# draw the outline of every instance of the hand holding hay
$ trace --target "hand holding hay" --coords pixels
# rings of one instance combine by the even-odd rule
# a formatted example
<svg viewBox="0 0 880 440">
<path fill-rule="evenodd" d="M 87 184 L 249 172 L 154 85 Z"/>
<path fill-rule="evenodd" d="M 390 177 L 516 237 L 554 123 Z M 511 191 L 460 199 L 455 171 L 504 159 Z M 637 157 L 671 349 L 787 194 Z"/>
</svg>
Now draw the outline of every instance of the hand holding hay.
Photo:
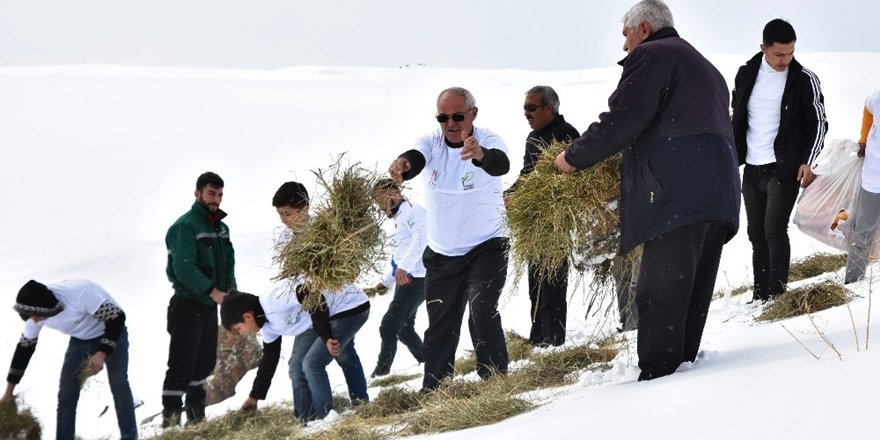
<svg viewBox="0 0 880 440">
<path fill-rule="evenodd" d="M 347 284 L 354 283 L 362 273 L 373 268 L 377 261 L 382 261 L 383 234 L 381 228 L 382 215 L 374 208 L 370 195 L 377 177 L 375 172 L 367 170 L 357 165 L 344 165 L 341 158 L 327 170 L 312 171 L 326 194 L 315 209 L 315 213 L 303 230 L 286 243 L 282 243 L 277 247 L 275 259 L 281 269 L 276 279 L 298 278 L 305 281 L 305 288 L 311 292 L 337 291 Z M 311 294 L 303 305 L 306 309 L 314 307 L 319 301 Z"/>
<path fill-rule="evenodd" d="M 77 370 L 77 376 L 79 380 L 80 388 L 82 388 L 91 377 L 99 373 L 103 368 L 103 355 L 99 363 L 94 359 L 99 353 L 106 356 L 103 352 L 97 352 L 91 357 L 84 359 Z"/>
<path fill-rule="evenodd" d="M 530 174 L 520 177 L 516 189 L 509 197 L 507 216 L 512 239 L 511 249 L 513 266 L 520 275 L 530 263 L 537 266 L 539 278 L 549 277 L 563 262 L 579 263 L 595 271 L 601 263 L 615 256 L 619 246 L 620 155 L 615 155 L 591 168 L 574 174 L 561 174 L 556 170 L 555 159 L 568 145 L 555 141 L 544 149 L 534 169 Z M 582 256 L 583 262 L 573 261 L 576 254 Z"/>
</svg>

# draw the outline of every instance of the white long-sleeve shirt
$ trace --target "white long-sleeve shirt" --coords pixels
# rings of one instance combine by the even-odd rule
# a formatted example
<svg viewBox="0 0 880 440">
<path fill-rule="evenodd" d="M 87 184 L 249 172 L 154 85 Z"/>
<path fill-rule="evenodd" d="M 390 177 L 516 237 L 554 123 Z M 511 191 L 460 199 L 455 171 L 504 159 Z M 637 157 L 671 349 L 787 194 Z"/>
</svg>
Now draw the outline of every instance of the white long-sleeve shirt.
<svg viewBox="0 0 880 440">
<path fill-rule="evenodd" d="M 383 278 L 382 284 L 389 287 L 395 283 L 395 275 L 396 269 L 402 269 L 415 278 L 425 277 L 425 268 L 422 260 L 422 256 L 427 243 L 426 220 L 425 209 L 405 199 L 400 202 L 397 212 L 393 218 L 393 230 L 390 236 L 393 247 L 390 269 Z"/>
<path fill-rule="evenodd" d="M 448 256 L 461 256 L 480 244 L 492 238 L 509 236 L 503 213 L 504 209 L 501 176 L 491 176 L 468 160 L 461 160 L 460 149 L 451 148 L 445 143 L 443 132 L 438 129 L 419 138 L 413 148 L 424 156 L 426 164 L 420 175 L 425 183 L 428 245 L 437 253 Z M 490 130 L 474 127 L 473 135 L 481 146 L 487 149 L 497 149 L 507 154 L 507 147 L 501 138 Z"/>
</svg>

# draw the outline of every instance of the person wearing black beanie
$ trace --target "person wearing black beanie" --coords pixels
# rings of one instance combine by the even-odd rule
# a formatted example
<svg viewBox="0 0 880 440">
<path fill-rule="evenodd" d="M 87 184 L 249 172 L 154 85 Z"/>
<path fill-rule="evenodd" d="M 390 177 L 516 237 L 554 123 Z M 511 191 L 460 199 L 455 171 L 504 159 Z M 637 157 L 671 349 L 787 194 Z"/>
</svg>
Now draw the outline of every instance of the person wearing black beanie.
<svg viewBox="0 0 880 440">
<path fill-rule="evenodd" d="M 75 438 L 77 404 L 83 379 L 89 375 L 98 373 L 106 367 L 109 384 L 113 395 L 121 439 L 137 439 L 138 433 L 134 410 L 134 401 L 128 379 L 128 337 L 125 322 L 126 316 L 119 304 L 100 286 L 91 281 L 79 279 L 46 285 L 30 279 L 20 290 L 13 308 L 25 322 L 21 338 L 15 349 L 7 379 L 7 388 L 0 399 L 0 403 L 14 401 L 13 391 L 20 382 L 35 350 L 40 332 L 43 327 L 53 328 L 71 337 L 64 357 L 59 384 L 56 431 L 56 439 L 71 440 Z M 88 366 L 84 374 L 83 365 L 87 362 Z M 43 376 L 33 380 L 46 380 Z"/>
</svg>

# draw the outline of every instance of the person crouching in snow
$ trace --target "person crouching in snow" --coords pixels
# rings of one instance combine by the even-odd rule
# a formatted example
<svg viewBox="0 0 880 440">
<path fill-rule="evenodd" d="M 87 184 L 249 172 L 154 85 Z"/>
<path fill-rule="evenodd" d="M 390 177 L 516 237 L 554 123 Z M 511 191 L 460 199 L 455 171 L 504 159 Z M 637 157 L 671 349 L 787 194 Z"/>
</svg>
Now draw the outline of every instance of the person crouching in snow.
<svg viewBox="0 0 880 440">
<path fill-rule="evenodd" d="M 260 297 L 248 293 L 238 292 L 228 295 L 220 309 L 221 323 L 225 329 L 240 334 L 255 334 L 260 331 L 263 339 L 262 357 L 249 396 L 241 406 L 241 411 L 256 409 L 258 401 L 265 399 L 280 357 L 282 336 L 297 336 L 311 328 L 311 318 L 296 299 L 286 291 L 286 284 L 282 283 L 268 293 Z M 294 407 L 294 415 L 300 419 L 312 412 L 310 408 L 304 410 L 299 407 Z M 293 393 L 295 402 L 299 392 L 298 383 L 294 382 Z"/>
<path fill-rule="evenodd" d="M 303 422 L 326 418 L 333 413 L 332 392 L 325 367 L 354 339 L 354 335 L 366 321 L 369 315 L 369 303 L 365 294 L 354 286 L 337 293 L 326 293 L 321 296 L 320 306 L 313 312 L 306 312 L 301 305 L 308 292 L 299 285 L 293 284 L 296 294 L 291 294 L 287 282 L 279 285 L 267 294 L 258 297 L 252 294 L 240 293 L 227 297 L 221 308 L 221 322 L 226 329 L 240 333 L 263 333 L 263 356 L 250 394 L 242 406 L 242 410 L 255 409 L 259 400 L 265 399 L 280 356 L 281 336 L 295 336 L 289 363 L 289 372 L 293 390 L 294 416 Z"/>
<path fill-rule="evenodd" d="M 96 374 L 106 367 L 122 440 L 136 439 L 138 435 L 133 398 L 128 379 L 128 337 L 125 323 L 126 317 L 122 309 L 106 291 L 98 285 L 88 280 L 78 279 L 45 285 L 31 279 L 20 289 L 13 308 L 25 322 L 22 336 L 16 347 L 7 379 L 7 388 L 0 401 L 5 402 L 13 400 L 13 390 L 21 380 L 35 350 L 39 334 L 43 327 L 53 328 L 71 337 L 65 354 L 60 376 L 57 409 L 56 440 L 73 440 L 75 436 L 77 407 L 83 375 Z"/>
</svg>

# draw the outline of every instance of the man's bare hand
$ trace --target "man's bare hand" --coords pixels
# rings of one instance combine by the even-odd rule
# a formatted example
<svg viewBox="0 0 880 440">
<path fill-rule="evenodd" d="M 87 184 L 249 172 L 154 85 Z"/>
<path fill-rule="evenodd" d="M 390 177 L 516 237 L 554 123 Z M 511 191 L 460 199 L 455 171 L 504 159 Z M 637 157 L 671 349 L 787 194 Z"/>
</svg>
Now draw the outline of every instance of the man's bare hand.
<svg viewBox="0 0 880 440">
<path fill-rule="evenodd" d="M 252 411 L 257 409 L 258 404 L 258 400 L 250 397 L 248 397 L 243 403 L 241 407 L 240 406 L 240 411 Z"/>
<path fill-rule="evenodd" d="M 412 167 L 410 163 L 406 158 L 399 157 L 393 161 L 389 167 L 389 174 L 391 178 L 394 182 L 398 184 L 402 184 L 404 180 L 403 178 L 403 174 L 409 171 Z"/>
<path fill-rule="evenodd" d="M 402 269 L 398 268 L 395 273 L 395 280 L 396 284 L 401 285 L 407 285 L 411 283 L 412 279 L 407 271 Z"/>
<path fill-rule="evenodd" d="M 341 351 L 341 347 L 338 341 L 339 340 L 333 339 L 332 338 L 327 340 L 326 345 L 327 348 L 330 353 L 333 357 L 337 357 L 340 353 Z"/>
<path fill-rule="evenodd" d="M 225 298 L 226 294 L 226 293 L 214 288 L 210 294 L 210 296 L 218 305 L 222 305 L 223 299 Z"/>
<path fill-rule="evenodd" d="M 812 171 L 810 165 L 804 164 L 800 166 L 798 171 L 797 180 L 799 180 L 801 188 L 806 188 L 812 183 L 815 178 L 815 175 Z"/>
<path fill-rule="evenodd" d="M 484 151 L 474 136 L 469 136 L 464 139 L 464 145 L 461 149 L 460 154 L 462 160 L 475 160 L 478 162 L 482 162 L 484 155 Z"/>
<path fill-rule="evenodd" d="M 557 155 L 555 161 L 555 165 L 558 171 L 565 173 L 572 173 L 577 170 L 567 162 L 565 158 L 565 152 L 563 151 Z"/>
</svg>

